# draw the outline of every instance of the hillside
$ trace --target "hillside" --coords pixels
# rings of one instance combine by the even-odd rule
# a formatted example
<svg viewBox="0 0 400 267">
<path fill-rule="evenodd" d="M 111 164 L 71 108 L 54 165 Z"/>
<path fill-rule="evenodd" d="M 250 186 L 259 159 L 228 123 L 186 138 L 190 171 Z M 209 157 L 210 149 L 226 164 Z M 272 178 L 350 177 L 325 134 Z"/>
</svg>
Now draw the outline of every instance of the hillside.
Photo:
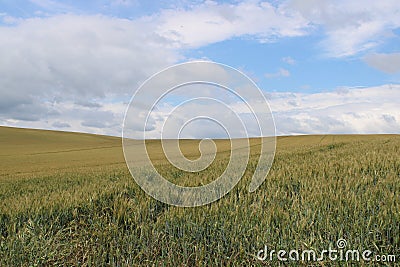
<svg viewBox="0 0 400 267">
<path fill-rule="evenodd" d="M 55 171 L 59 172 L 77 169 L 94 168 L 114 165 L 123 166 L 125 163 L 122 151 L 121 139 L 117 137 L 80 133 L 44 130 L 16 128 L 0 126 L 0 175 L 6 176 L 11 175 L 20 175 L 27 174 L 31 176 L 36 174 L 40 175 Z M 306 147 L 321 146 L 340 143 L 351 143 L 363 141 L 372 141 L 381 140 L 389 138 L 399 138 L 399 135 L 306 135 L 302 136 L 281 136 L 277 137 L 277 149 L 281 151 L 292 151 Z M 183 140 L 181 144 L 184 154 L 190 157 L 196 157 L 199 155 L 198 146 L 198 140 Z M 159 140 L 148 141 L 148 147 L 156 162 L 164 161 Z M 221 152 L 229 151 L 229 141 L 225 140 L 215 140 Z M 252 146 L 257 146 L 259 142 L 256 137 L 250 140 Z"/>
<path fill-rule="evenodd" d="M 86 134 L 0 127 L 0 266 L 181 266 L 277 266 L 282 263 L 275 258 L 271 261 L 260 262 L 255 255 L 267 245 L 269 249 L 315 249 L 319 251 L 333 247 L 340 238 L 346 239 L 348 249 L 371 250 L 376 255 L 400 255 L 400 204 L 398 196 L 400 189 L 400 135 L 325 135 L 278 137 L 275 160 L 266 180 L 254 193 L 249 193 L 247 188 L 257 163 L 257 139 L 251 139 L 252 155 L 244 177 L 232 191 L 216 202 L 198 208 L 182 208 L 166 205 L 149 197 L 139 188 L 130 175 L 124 162 L 120 138 Z M 219 153 L 215 162 L 206 170 L 189 175 L 167 165 L 160 154 L 160 142 L 152 139 L 148 144 L 159 169 L 168 179 L 177 183 L 201 184 L 214 178 L 226 166 L 227 140 L 216 140 Z M 183 151 L 193 158 L 198 154 L 198 140 L 183 140 Z M 332 266 L 332 261 L 325 258 L 314 266 Z M 287 266 L 309 265 L 307 261 L 291 261 Z M 359 266 L 371 266 L 366 263 L 358 262 Z"/>
</svg>

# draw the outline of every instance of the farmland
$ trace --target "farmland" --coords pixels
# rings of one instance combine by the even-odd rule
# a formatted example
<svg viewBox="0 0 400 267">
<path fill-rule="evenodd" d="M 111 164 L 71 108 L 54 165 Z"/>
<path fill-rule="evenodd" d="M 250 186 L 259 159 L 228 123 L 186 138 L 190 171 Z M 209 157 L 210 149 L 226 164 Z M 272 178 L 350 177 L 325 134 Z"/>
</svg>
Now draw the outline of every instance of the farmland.
<svg viewBox="0 0 400 267">
<path fill-rule="evenodd" d="M 377 254 L 394 254 L 400 262 L 400 135 L 318 135 L 278 137 L 275 160 L 266 181 L 253 194 L 246 191 L 257 163 L 257 139 L 251 139 L 252 153 L 245 175 L 234 189 L 220 200 L 198 208 L 183 208 L 166 205 L 149 197 L 136 185 L 125 164 L 120 138 L 86 134 L 0 127 L 0 266 L 42 266 L 55 265 L 78 266 L 209 266 L 278 265 L 277 260 L 261 261 L 256 258 L 257 252 L 267 246 L 271 249 L 314 249 L 318 251 L 335 246 L 338 239 L 346 239 L 348 249 L 370 250 Z M 219 153 L 210 168 L 189 176 L 168 166 L 158 150 L 158 141 L 153 141 L 153 161 L 168 179 L 177 183 L 192 184 L 208 181 L 227 164 L 226 140 L 216 140 Z M 198 140 L 185 140 L 182 149 L 185 155 L 195 158 L 198 154 Z M 314 264 L 318 266 L 345 265 L 349 262 L 331 262 L 326 259 Z M 294 266 L 311 262 L 287 262 Z M 390 266 L 394 263 L 382 263 Z"/>
</svg>

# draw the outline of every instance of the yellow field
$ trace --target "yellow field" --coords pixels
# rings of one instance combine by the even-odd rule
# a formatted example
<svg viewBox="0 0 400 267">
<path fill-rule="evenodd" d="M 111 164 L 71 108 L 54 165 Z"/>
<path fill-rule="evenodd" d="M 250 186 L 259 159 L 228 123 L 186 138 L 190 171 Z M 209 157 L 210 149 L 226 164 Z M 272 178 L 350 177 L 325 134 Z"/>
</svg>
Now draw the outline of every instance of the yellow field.
<svg viewBox="0 0 400 267">
<path fill-rule="evenodd" d="M 279 265 L 278 260 L 262 262 L 254 256 L 266 245 L 271 248 L 326 249 L 340 238 L 346 238 L 350 249 L 371 249 L 375 254 L 395 254 L 400 262 L 400 203 L 398 194 L 400 190 L 400 135 L 326 135 L 278 137 L 275 161 L 267 179 L 255 193 L 248 193 L 247 188 L 256 164 L 256 155 L 259 139 L 251 139 L 252 156 L 244 177 L 231 192 L 220 200 L 206 206 L 195 208 L 180 208 L 166 205 L 150 198 L 135 184 L 125 165 L 120 138 L 85 134 L 0 127 L 0 266 L 66 265 L 71 266 L 139 266 L 204 266 Z M 190 175 L 168 166 L 160 149 L 159 140 L 146 141 L 153 161 L 169 180 L 186 185 L 187 179 L 197 184 L 210 180 L 225 167 L 229 151 L 229 140 L 215 140 L 219 153 L 210 169 Z M 181 140 L 183 153 L 190 158 L 199 157 L 198 140 Z M 334 266 L 338 265 L 326 259 L 320 262 L 311 262 L 317 266 Z M 304 261 L 286 263 L 293 266 L 312 264 Z"/>
<path fill-rule="evenodd" d="M 122 150 L 121 139 L 117 137 L 67 132 L 6 127 L 0 126 L 0 157 L 1 161 L 0 176 L 26 175 L 31 176 L 47 174 L 54 172 L 67 172 L 78 169 L 86 169 L 90 170 L 115 165 L 119 167 L 124 166 L 125 162 Z M 389 138 L 399 138 L 399 135 L 305 135 L 303 136 L 285 136 L 277 137 L 277 148 L 279 152 L 296 150 L 339 143 L 347 143 L 365 141 L 372 141 Z M 183 140 L 180 144 L 183 153 L 190 158 L 199 157 L 198 140 Z M 165 160 L 159 141 L 155 140 L 149 140 L 147 145 L 154 161 L 161 163 Z M 220 153 L 229 152 L 230 146 L 229 140 L 217 140 L 216 141 Z M 258 139 L 254 138 L 250 142 L 257 150 Z"/>
</svg>

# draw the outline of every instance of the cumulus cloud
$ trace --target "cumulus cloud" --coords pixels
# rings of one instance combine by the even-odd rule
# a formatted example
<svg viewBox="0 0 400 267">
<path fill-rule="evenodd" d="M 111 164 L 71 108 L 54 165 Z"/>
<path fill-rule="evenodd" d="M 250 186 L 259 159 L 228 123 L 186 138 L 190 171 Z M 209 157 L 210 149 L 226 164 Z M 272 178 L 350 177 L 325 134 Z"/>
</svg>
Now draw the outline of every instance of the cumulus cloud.
<svg viewBox="0 0 400 267">
<path fill-rule="evenodd" d="M 269 94 L 268 96 L 274 115 L 278 134 L 282 135 L 293 134 L 299 134 L 354 133 L 358 134 L 363 133 L 400 133 L 400 111 L 397 103 L 400 96 L 400 85 L 384 85 L 384 86 L 365 88 L 349 88 L 346 90 L 342 89 L 335 91 L 310 94 L 290 93 L 277 93 Z"/>
<path fill-rule="evenodd" d="M 155 72 L 177 61 L 178 57 L 175 51 L 165 48 L 166 40 L 154 33 L 152 24 L 138 20 L 135 21 L 99 16 L 57 15 L 52 17 L 24 19 L 15 25 L 0 27 L 0 72 L 3 76 L 0 80 L 0 120 L 6 123 L 11 121 L 30 122 L 39 121 L 46 122 L 50 125 L 61 118 L 64 120 L 66 109 L 70 112 L 75 111 L 74 116 L 85 114 L 85 109 L 91 108 L 95 109 L 115 98 L 128 100 L 134 91 L 142 81 Z M 101 124 L 89 123 L 85 117 L 81 125 L 89 127 Z M 73 109 L 67 109 L 72 103 L 76 103 Z M 57 127 L 57 123 L 52 126 Z"/>
<path fill-rule="evenodd" d="M 163 10 L 158 18 L 159 24 L 157 31 L 159 34 L 173 41 L 176 46 L 181 47 L 198 47 L 240 36 L 251 36 L 262 42 L 267 42 L 282 37 L 288 37 L 301 36 L 307 34 L 308 21 L 303 18 L 298 12 L 293 12 L 283 5 L 275 6 L 268 2 L 264 1 L 244 1 L 233 4 L 223 3 L 219 3 L 212 1 L 205 1 L 204 3 L 185 9 Z"/>
<path fill-rule="evenodd" d="M 266 96 L 269 102 L 274 118 L 278 135 L 304 134 L 335 134 L 352 133 L 356 134 L 381 133 L 400 133 L 400 111 L 398 107 L 398 100 L 400 96 L 400 85 L 384 85 L 379 87 L 363 88 L 341 88 L 335 91 L 308 94 L 296 93 L 268 93 Z M 121 136 L 123 118 L 127 102 L 109 102 L 96 109 L 83 109 L 78 105 L 72 102 L 58 104 L 53 108 L 63 116 L 51 116 L 46 120 L 26 120 L 22 122 L 15 120 L 3 120 L 2 124 L 11 126 L 16 125 L 25 127 L 55 129 L 63 129 L 67 126 L 69 130 Z M 229 125 L 238 125 L 234 116 L 228 112 L 221 112 L 221 107 L 217 105 L 209 105 L 193 102 L 188 108 L 191 112 L 184 111 L 171 117 L 166 129 L 165 136 L 170 136 L 172 130 L 176 130 L 176 126 L 181 127 L 195 112 L 198 116 L 203 113 L 219 119 Z M 181 138 L 195 138 L 210 137 L 219 138 L 226 137 L 226 132 L 216 123 L 200 120 L 193 123 L 189 123 L 182 132 Z M 175 105 L 162 105 L 155 110 L 149 120 L 145 130 L 147 138 L 160 138 L 164 125 Z M 229 102 L 228 106 L 242 119 L 247 126 L 247 133 L 251 136 L 257 136 L 259 132 L 256 124 L 247 107 L 241 102 Z M 128 126 L 138 133 L 137 138 L 143 137 L 143 128 L 139 128 L 132 120 Z M 240 127 L 231 128 L 232 136 L 241 137 L 246 136 Z M 136 107 L 136 114 L 145 114 L 141 107 Z"/>
<path fill-rule="evenodd" d="M 141 82 L 155 72 L 184 58 L 179 53 L 179 49 L 194 48 L 237 37 L 253 38 L 261 42 L 273 41 L 279 38 L 310 35 L 316 29 L 323 28 L 325 35 L 322 44 L 329 56 L 339 57 L 350 56 L 377 46 L 386 39 L 394 35 L 393 29 L 400 27 L 398 0 L 369 1 L 339 1 L 293 0 L 272 4 L 265 1 L 244 1 L 229 3 L 206 1 L 196 5 L 188 5 L 184 8 L 162 10 L 151 16 L 131 20 L 99 15 L 88 15 L 58 14 L 72 9 L 51 0 L 31 0 L 35 4 L 56 14 L 33 18 L 14 18 L 4 13 L 0 14 L 2 20 L 9 25 L 0 27 L 0 124 L 6 125 L 39 128 L 62 129 L 103 134 L 120 135 L 123 117 L 127 102 Z M 314 94 L 286 94 L 274 93 L 269 95 L 280 134 L 298 133 L 343 132 L 349 133 L 398 132 L 400 120 L 396 101 L 399 97 L 399 86 L 383 86 L 373 88 L 344 90 Z M 363 57 L 366 63 L 387 73 L 399 72 L 399 53 L 385 54 L 374 53 Z M 159 111 L 145 130 L 159 132 L 167 113 Z M 291 72 L 282 68 L 273 73 L 266 73 L 267 78 L 289 77 Z M 206 133 L 195 125 L 195 130 L 186 132 L 191 135 Z M 296 62 L 292 57 L 284 57 L 281 61 L 291 65 Z M 136 1 L 118 1 L 113 4 L 125 5 Z"/>
<path fill-rule="evenodd" d="M 304 134 L 359 134 L 400 133 L 400 111 L 397 103 L 400 96 L 400 85 L 384 85 L 379 87 L 361 88 L 340 88 L 334 91 L 308 94 L 296 93 L 268 93 L 267 97 L 273 114 L 276 127 L 276 134 L 281 135 Z M 164 138 L 177 138 L 181 129 L 181 138 L 223 138 L 228 136 L 223 127 L 224 125 L 232 138 L 233 137 L 260 136 L 260 132 L 251 110 L 244 101 L 226 102 L 227 106 L 222 106 L 214 101 L 205 104 L 203 100 L 197 100 L 186 103 L 175 110 L 176 105 L 161 105 L 151 116 L 151 128 L 146 129 L 146 138 L 160 138 L 162 133 Z M 269 118 L 267 111 L 258 108 L 260 117 L 266 120 Z M 250 99 L 249 106 L 256 107 L 262 104 L 255 99 Z M 143 128 L 137 132 L 137 138 L 142 137 Z M 207 117 L 192 121 L 190 119 L 203 116 Z"/>
<path fill-rule="evenodd" d="M 311 35 L 316 32 L 322 32 L 324 36 L 320 44 L 328 57 L 348 57 L 377 47 L 389 39 L 395 36 L 394 30 L 400 27 L 400 12 L 398 0 L 384 0 L 380 1 L 370 0 L 341 0 L 332 2 L 328 0 L 289 0 L 273 4 L 266 1 L 242 1 L 235 3 L 221 3 L 213 1 L 206 1 L 197 5 L 187 6 L 187 8 L 163 10 L 153 18 L 158 22 L 157 33 L 171 41 L 175 47 L 199 47 L 236 37 L 241 37 L 245 36 L 253 38 L 261 42 L 269 42 L 284 37 L 291 37 Z M 285 58 L 287 64 L 292 64 L 290 58 Z"/>
<path fill-rule="evenodd" d="M 400 15 L 399 2 L 396 0 L 383 0 L 379 1 L 371 0 L 355 0 L 351 1 L 343 0 L 336 1 L 322 0 L 290 0 L 290 6 L 300 12 L 302 16 L 318 27 L 322 27 L 325 32 L 326 37 L 321 43 L 329 56 L 338 57 L 352 56 L 358 53 L 375 47 L 381 44 L 386 39 L 395 35 L 392 31 L 400 26 Z"/>
</svg>

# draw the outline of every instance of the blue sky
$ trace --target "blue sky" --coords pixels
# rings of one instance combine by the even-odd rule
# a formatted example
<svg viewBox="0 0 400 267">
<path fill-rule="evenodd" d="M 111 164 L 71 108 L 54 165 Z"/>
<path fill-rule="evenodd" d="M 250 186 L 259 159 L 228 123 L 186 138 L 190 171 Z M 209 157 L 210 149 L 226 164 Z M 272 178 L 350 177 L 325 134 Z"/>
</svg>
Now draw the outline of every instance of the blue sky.
<svg viewBox="0 0 400 267">
<path fill-rule="evenodd" d="M 344 59 L 328 58 L 322 55 L 320 50 L 315 45 L 318 41 L 317 37 L 312 36 L 310 37 L 304 37 L 290 38 L 272 43 L 258 43 L 251 40 L 245 40 L 237 39 L 225 41 L 187 52 L 184 54 L 194 58 L 204 56 L 218 62 L 223 62 L 241 69 L 248 73 L 256 80 L 260 87 L 273 91 L 284 92 L 288 91 L 295 92 L 314 92 L 332 90 L 338 87 L 345 86 L 374 86 L 390 82 L 394 83 L 396 79 L 395 75 L 388 74 L 373 68 L 369 66 L 359 58 L 348 58 Z M 282 70 L 288 71 L 286 76 L 278 71 Z"/>
<path fill-rule="evenodd" d="M 0 4 L 0 72 L 4 78 L 0 82 L 0 125 L 53 129 L 119 135 L 126 105 L 135 89 L 152 74 L 170 65 L 197 59 L 211 60 L 229 65 L 242 71 L 252 78 L 268 97 L 276 120 L 278 134 L 318 133 L 400 133 L 400 116 L 398 107 L 400 94 L 400 4 L 397 0 L 367 1 L 288 0 L 278 1 L 150 1 L 128 0 L 101 1 L 3 0 Z"/>
</svg>

